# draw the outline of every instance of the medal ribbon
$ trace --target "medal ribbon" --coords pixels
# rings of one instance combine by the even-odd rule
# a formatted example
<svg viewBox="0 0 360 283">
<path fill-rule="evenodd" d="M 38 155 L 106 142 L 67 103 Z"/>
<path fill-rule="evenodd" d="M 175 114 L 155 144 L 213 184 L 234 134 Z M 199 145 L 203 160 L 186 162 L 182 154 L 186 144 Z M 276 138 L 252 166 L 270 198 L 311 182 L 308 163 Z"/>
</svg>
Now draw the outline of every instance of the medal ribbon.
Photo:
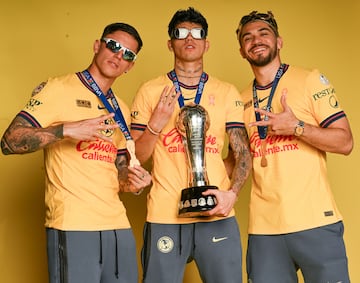
<svg viewBox="0 0 360 283">
<path fill-rule="evenodd" d="M 184 98 L 182 94 L 181 90 L 177 76 L 174 69 L 172 71 L 168 73 L 168 74 L 172 80 L 175 87 L 176 92 L 181 94 L 180 95 L 178 99 L 179 108 L 180 107 L 181 109 L 184 105 Z M 194 100 L 195 104 L 199 104 L 201 99 L 202 94 L 204 87 L 206 81 L 208 76 L 207 75 L 205 72 L 203 72 L 200 78 L 199 84 L 197 90 L 196 95 Z"/>
<path fill-rule="evenodd" d="M 288 66 L 285 64 L 281 64 L 277 72 L 273 81 L 272 86 L 268 100 L 265 110 L 268 112 L 272 111 L 271 110 L 271 105 L 274 94 L 280 79 L 284 73 L 285 69 Z M 269 126 L 257 126 L 258 130 L 259 136 L 261 140 L 261 149 L 262 157 L 261 164 L 262 168 L 267 166 L 267 161 L 265 156 L 266 154 L 266 144 L 265 139 L 267 135 L 268 127 Z M 259 108 L 259 100 L 257 95 L 256 86 L 256 79 L 254 79 L 253 84 L 253 100 L 254 108 Z M 261 121 L 261 117 L 260 113 L 256 112 L 255 113 L 256 121 Z M 268 120 L 268 116 L 266 115 L 265 114 L 264 119 L 266 121 Z"/>
<path fill-rule="evenodd" d="M 110 104 L 106 98 L 104 94 L 93 78 L 88 70 L 84 70 L 82 73 L 87 81 L 87 82 L 92 89 L 93 91 L 99 98 L 108 111 L 109 113 L 113 113 L 115 114 L 114 119 L 117 124 L 118 124 L 126 139 L 127 140 L 132 140 L 130 133 L 123 115 L 117 101 L 115 96 L 113 93 L 111 88 L 109 89 L 107 93 L 110 97 L 113 107 Z"/>
</svg>

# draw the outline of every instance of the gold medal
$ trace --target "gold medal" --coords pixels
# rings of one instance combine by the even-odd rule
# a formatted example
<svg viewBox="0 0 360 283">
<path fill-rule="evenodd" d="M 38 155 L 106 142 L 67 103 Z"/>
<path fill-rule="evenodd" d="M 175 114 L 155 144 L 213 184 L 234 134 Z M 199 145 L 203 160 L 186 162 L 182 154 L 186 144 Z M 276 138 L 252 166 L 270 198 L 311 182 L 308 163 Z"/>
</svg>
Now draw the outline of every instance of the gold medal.
<svg viewBox="0 0 360 283">
<path fill-rule="evenodd" d="M 133 139 L 131 139 L 126 141 L 126 147 L 130 155 L 130 159 L 129 164 L 130 167 L 134 167 L 136 165 L 140 165 L 140 163 L 138 159 L 136 158 L 135 151 L 135 143 Z"/>
<path fill-rule="evenodd" d="M 267 144 L 265 139 L 262 139 L 261 142 L 261 167 L 267 167 L 266 150 L 266 148 Z"/>
</svg>

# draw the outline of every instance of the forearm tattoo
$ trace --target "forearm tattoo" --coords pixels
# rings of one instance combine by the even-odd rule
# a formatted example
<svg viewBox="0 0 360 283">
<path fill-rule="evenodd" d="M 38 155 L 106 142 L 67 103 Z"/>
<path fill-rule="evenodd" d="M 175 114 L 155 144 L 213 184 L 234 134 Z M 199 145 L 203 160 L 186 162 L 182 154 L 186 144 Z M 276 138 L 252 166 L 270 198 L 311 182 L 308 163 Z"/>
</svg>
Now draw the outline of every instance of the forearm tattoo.
<svg viewBox="0 0 360 283">
<path fill-rule="evenodd" d="M 46 128 L 37 128 L 33 127 L 30 123 L 18 115 L 12 122 L 4 134 L 1 141 L 1 149 L 4 154 L 22 154 L 34 152 L 43 148 L 63 138 L 63 125 L 61 124 L 53 126 Z"/>
<path fill-rule="evenodd" d="M 130 183 L 128 179 L 128 159 L 126 156 L 122 155 L 120 156 L 118 156 L 116 160 L 116 166 L 118 170 L 118 174 L 119 186 L 120 192 L 124 192 L 129 191 Z"/>
<path fill-rule="evenodd" d="M 231 184 L 231 190 L 233 190 L 237 195 L 245 183 L 250 173 L 252 166 L 252 162 L 248 138 L 247 134 L 246 129 L 235 128 L 228 130 L 229 139 L 229 143 L 231 148 L 230 154 L 234 154 L 235 163 L 234 168 L 232 173 Z"/>
</svg>

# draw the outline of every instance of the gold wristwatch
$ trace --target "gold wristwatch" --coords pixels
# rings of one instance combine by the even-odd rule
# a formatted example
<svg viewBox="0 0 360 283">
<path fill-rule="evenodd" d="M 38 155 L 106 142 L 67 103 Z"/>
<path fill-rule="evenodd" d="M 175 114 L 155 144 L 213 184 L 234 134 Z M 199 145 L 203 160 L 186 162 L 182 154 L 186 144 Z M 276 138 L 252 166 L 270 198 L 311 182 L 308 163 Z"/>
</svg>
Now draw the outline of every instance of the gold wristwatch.
<svg viewBox="0 0 360 283">
<path fill-rule="evenodd" d="M 299 120 L 296 126 L 295 127 L 294 131 L 294 135 L 299 137 L 300 136 L 303 134 L 304 130 L 304 121 Z"/>
</svg>

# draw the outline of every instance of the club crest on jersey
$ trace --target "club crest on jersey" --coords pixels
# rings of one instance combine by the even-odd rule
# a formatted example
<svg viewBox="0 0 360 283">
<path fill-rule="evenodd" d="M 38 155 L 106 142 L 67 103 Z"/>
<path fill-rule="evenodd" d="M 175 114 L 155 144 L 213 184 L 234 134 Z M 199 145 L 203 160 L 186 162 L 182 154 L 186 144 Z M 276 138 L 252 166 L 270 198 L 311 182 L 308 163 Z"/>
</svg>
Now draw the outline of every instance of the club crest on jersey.
<svg viewBox="0 0 360 283">
<path fill-rule="evenodd" d="M 172 251 L 174 246 L 174 242 L 173 241 L 170 237 L 166 236 L 163 236 L 158 240 L 157 245 L 158 250 L 163 253 L 168 253 Z"/>
<path fill-rule="evenodd" d="M 135 119 L 136 119 L 139 113 L 138 111 L 132 111 L 131 113 L 131 117 Z"/>
<path fill-rule="evenodd" d="M 107 130 L 102 130 L 101 132 L 104 136 L 109 137 L 113 135 L 114 131 L 114 129 L 105 129 Z M 104 121 L 105 126 L 106 125 L 110 125 L 114 124 L 114 121 L 112 119 L 108 119 Z"/>
</svg>

